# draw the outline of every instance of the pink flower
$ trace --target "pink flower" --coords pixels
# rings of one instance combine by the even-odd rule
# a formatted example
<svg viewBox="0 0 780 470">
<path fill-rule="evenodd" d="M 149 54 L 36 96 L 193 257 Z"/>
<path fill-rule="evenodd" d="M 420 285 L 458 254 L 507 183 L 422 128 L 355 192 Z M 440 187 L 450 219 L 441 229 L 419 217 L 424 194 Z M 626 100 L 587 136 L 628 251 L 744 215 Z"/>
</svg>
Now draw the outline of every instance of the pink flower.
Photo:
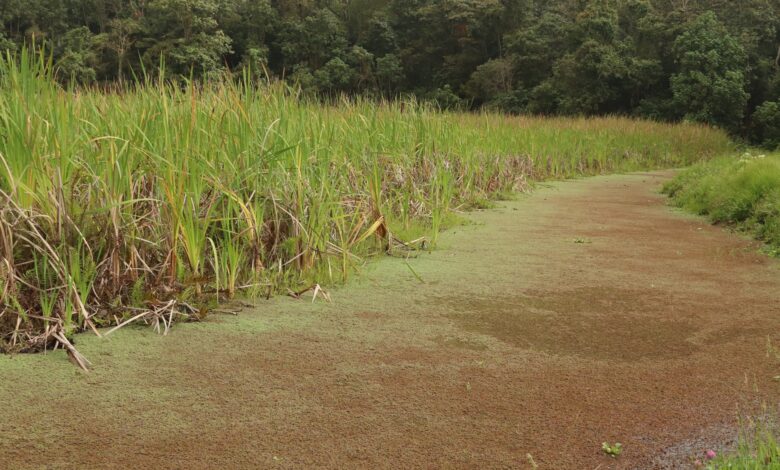
<svg viewBox="0 0 780 470">
<path fill-rule="evenodd" d="M 716 452 L 710 449 L 708 450 L 707 450 L 705 454 L 707 459 L 709 460 L 713 459 L 717 456 Z"/>
</svg>

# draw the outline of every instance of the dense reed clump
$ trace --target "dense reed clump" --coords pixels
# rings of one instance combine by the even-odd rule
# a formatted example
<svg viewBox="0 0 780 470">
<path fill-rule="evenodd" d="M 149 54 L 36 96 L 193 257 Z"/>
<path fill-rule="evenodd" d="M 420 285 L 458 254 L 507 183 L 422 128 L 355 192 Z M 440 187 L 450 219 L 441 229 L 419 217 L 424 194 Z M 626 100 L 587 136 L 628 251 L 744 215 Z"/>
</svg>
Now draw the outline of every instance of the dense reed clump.
<svg viewBox="0 0 780 470">
<path fill-rule="evenodd" d="M 427 235 L 432 243 L 449 213 L 506 192 L 525 189 L 530 180 L 648 168 L 680 166 L 729 150 L 730 144 L 724 133 L 703 126 L 662 124 L 621 118 L 587 119 L 549 119 L 482 114 L 448 114 L 414 102 L 373 102 L 355 98 L 328 105 L 296 96 L 295 91 L 280 85 L 227 80 L 197 85 L 143 83 L 122 91 L 62 88 L 55 83 L 45 60 L 25 54 L 5 58 L 0 69 L 0 350 L 34 350 L 65 341 L 73 331 L 118 325 L 136 317 L 166 327 L 177 317 L 197 318 L 203 301 L 230 297 L 241 291 L 260 296 L 344 280 L 365 255 L 416 245 L 412 239 Z"/>
</svg>

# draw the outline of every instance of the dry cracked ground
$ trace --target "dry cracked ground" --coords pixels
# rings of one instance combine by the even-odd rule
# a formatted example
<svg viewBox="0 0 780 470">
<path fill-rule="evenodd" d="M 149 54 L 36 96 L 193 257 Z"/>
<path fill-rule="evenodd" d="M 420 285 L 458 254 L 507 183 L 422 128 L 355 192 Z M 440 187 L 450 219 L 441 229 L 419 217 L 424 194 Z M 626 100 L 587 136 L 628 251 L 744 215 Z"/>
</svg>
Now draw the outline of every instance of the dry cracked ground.
<svg viewBox="0 0 780 470">
<path fill-rule="evenodd" d="M 0 468 L 532 468 L 531 459 L 540 469 L 685 468 L 706 448 L 724 449 L 733 443 L 738 417 L 774 411 L 780 396 L 780 361 L 772 352 L 773 342 L 780 346 L 780 264 L 764 256 L 745 238 L 670 209 L 658 190 L 669 172 L 593 178 L 555 184 L 488 211 L 469 214 L 472 224 L 445 232 L 439 250 L 407 260 L 389 259 L 371 263 L 350 286 L 332 292 L 333 303 L 273 299 L 235 316 L 212 315 L 203 323 L 177 326 L 167 338 L 143 328 L 126 328 L 106 339 L 81 334 L 76 345 L 95 365 L 90 374 L 79 373 L 61 353 L 0 358 Z M 602 454 L 601 442 L 623 442 L 624 453 L 615 460 Z"/>
</svg>

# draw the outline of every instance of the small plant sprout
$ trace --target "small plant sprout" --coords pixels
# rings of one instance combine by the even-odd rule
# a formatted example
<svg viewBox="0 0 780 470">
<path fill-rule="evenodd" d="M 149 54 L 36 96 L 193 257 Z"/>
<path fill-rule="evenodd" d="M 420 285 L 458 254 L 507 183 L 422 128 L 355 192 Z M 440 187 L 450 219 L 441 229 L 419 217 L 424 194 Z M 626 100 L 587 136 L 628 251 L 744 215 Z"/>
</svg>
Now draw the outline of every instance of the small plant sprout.
<svg viewBox="0 0 780 470">
<path fill-rule="evenodd" d="M 622 452 L 622 444 L 618 442 L 611 446 L 608 442 L 602 442 L 602 451 L 607 455 L 613 458 L 617 458 Z"/>
</svg>

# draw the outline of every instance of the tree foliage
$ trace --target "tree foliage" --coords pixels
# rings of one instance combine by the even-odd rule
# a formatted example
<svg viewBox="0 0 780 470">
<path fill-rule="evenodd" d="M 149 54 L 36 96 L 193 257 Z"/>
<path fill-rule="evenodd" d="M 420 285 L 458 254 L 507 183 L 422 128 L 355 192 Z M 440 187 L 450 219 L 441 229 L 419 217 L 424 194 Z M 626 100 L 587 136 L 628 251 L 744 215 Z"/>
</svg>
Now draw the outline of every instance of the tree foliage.
<svg viewBox="0 0 780 470">
<path fill-rule="evenodd" d="M 678 72 L 671 76 L 671 87 L 675 102 L 679 109 L 690 119 L 736 129 L 742 120 L 749 95 L 746 90 L 746 54 L 741 44 L 731 36 L 713 13 L 709 12 L 699 17 L 687 26 L 684 31 L 674 42 L 673 49 L 678 66 Z"/>
<path fill-rule="evenodd" d="M 60 80 L 84 83 L 121 81 L 133 76 L 165 74 L 168 79 L 202 78 L 227 73 L 240 74 L 249 69 L 255 77 L 289 80 L 307 91 L 327 95 L 346 93 L 392 96 L 407 94 L 438 101 L 443 107 L 488 107 L 514 113 L 576 114 L 625 114 L 667 120 L 690 119 L 724 127 L 738 135 L 772 144 L 774 107 L 780 100 L 780 0 L 745 0 L 738 2 L 718 0 L 451 0 L 0 0 L 0 50 L 13 50 L 28 42 L 51 52 Z"/>
</svg>

